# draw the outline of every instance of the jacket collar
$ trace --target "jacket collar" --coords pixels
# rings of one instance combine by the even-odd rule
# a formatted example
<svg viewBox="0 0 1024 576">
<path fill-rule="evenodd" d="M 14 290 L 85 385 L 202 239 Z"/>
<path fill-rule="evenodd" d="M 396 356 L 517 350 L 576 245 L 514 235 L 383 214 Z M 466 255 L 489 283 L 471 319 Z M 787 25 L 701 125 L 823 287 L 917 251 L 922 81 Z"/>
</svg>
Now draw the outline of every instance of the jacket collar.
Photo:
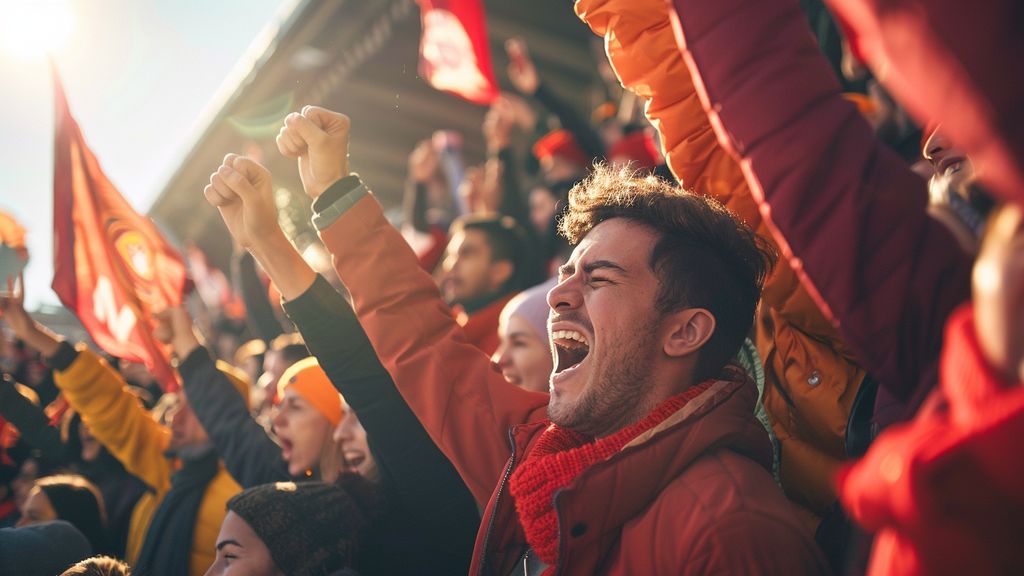
<svg viewBox="0 0 1024 576">
<path fill-rule="evenodd" d="M 720 449 L 727 449 L 749 457 L 771 471 L 772 447 L 766 431 L 753 414 L 757 399 L 757 388 L 741 370 L 729 369 L 721 379 L 659 425 L 639 436 L 610 458 L 585 470 L 575 482 L 555 495 L 555 506 L 558 511 L 560 531 L 559 572 L 566 566 L 573 566 L 572 573 L 593 573 L 618 539 L 623 525 L 656 500 L 661 491 L 702 455 Z M 512 432 L 520 460 L 546 426 L 546 422 L 518 426 Z M 506 499 L 500 507 L 513 506 L 511 499 Z M 511 531 L 498 541 L 512 536 Z"/>
</svg>

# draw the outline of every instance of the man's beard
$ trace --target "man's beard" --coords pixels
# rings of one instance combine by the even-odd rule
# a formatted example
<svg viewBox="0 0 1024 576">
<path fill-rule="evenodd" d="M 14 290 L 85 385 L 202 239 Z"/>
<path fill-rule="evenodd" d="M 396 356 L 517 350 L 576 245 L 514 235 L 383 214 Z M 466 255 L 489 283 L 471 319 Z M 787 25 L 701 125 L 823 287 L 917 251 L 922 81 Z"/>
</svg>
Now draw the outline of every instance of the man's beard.
<svg viewBox="0 0 1024 576">
<path fill-rule="evenodd" d="M 604 437 L 640 420 L 655 408 L 644 399 L 649 391 L 655 351 L 655 323 L 638 323 L 636 331 L 624 331 L 618 335 L 621 341 L 609 342 L 605 347 L 611 354 L 601 359 L 592 358 L 593 365 L 584 388 L 574 403 L 553 412 L 549 404 L 548 417 L 558 426 L 594 437 Z"/>
</svg>

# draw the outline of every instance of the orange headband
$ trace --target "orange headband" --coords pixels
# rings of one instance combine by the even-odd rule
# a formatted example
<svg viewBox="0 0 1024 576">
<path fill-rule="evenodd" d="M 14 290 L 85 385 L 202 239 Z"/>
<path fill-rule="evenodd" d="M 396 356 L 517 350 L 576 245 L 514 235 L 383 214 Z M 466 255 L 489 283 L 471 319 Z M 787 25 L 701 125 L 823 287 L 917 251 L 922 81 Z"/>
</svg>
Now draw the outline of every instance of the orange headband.
<svg viewBox="0 0 1024 576">
<path fill-rule="evenodd" d="M 284 372 L 278 383 L 278 398 L 283 397 L 285 390 L 292 389 L 308 402 L 330 422 L 332 426 L 337 426 L 343 416 L 343 402 L 342 398 L 333 385 L 314 357 L 308 357 L 295 363 Z"/>
</svg>

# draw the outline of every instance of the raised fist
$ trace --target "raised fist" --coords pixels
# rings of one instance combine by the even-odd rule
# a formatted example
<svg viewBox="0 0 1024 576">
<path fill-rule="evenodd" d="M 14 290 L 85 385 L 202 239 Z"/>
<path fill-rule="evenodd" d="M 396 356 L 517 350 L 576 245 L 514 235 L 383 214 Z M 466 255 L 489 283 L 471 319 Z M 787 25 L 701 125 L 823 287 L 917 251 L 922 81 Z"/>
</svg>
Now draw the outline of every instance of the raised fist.
<svg viewBox="0 0 1024 576">
<path fill-rule="evenodd" d="M 348 161 L 348 148 L 350 121 L 345 115 L 315 106 L 306 106 L 298 113 L 288 114 L 276 139 L 278 149 L 284 156 L 297 159 L 301 181 L 307 195 L 314 199 L 318 197 L 334 183 L 349 174 Z"/>
<path fill-rule="evenodd" d="M 277 210 L 273 199 L 271 175 L 266 168 L 249 158 L 228 153 L 219 169 L 210 176 L 210 184 L 205 187 L 204 194 L 208 202 L 217 207 L 231 235 L 240 246 L 250 249 L 261 242 L 282 233 L 277 220 Z"/>
</svg>

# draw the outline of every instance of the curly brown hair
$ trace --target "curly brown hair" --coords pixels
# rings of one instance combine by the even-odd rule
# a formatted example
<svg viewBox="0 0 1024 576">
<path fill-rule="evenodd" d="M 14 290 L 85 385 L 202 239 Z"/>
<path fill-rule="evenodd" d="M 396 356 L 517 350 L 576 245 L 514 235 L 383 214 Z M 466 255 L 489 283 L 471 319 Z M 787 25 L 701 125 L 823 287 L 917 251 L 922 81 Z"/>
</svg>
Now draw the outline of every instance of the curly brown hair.
<svg viewBox="0 0 1024 576">
<path fill-rule="evenodd" d="M 131 572 L 129 566 L 125 563 L 119 560 L 106 556 L 95 556 L 79 562 L 65 570 L 60 576 L 130 576 Z"/>
<path fill-rule="evenodd" d="M 773 248 L 713 198 L 689 192 L 654 175 L 644 175 L 629 169 L 598 165 L 586 179 L 576 185 L 569 193 L 569 205 L 559 224 L 559 231 L 573 244 L 579 243 L 591 230 L 602 222 L 616 218 L 626 218 L 654 231 L 659 238 L 652 250 L 649 266 L 661 282 L 655 305 L 658 311 L 665 314 L 687 308 L 706 308 L 716 319 L 716 329 L 702 350 L 694 376 L 700 380 L 714 377 L 736 353 L 751 327 L 764 282 L 778 256 Z"/>
</svg>

